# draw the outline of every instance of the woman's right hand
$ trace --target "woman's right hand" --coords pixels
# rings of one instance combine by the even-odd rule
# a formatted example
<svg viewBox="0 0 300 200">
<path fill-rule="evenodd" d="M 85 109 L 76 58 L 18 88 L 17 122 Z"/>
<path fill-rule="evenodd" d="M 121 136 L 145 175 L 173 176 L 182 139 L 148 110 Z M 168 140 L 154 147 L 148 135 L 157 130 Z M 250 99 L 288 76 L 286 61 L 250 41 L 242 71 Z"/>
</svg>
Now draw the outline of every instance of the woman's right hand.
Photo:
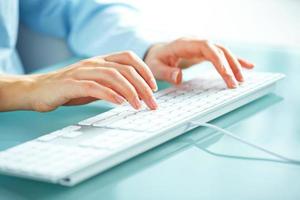
<svg viewBox="0 0 300 200">
<path fill-rule="evenodd" d="M 29 102 L 23 102 L 24 106 L 15 104 L 23 104 L 15 98 L 6 109 L 1 106 L 1 110 L 29 109 L 42 112 L 53 110 L 62 105 L 77 105 L 89 103 L 95 100 L 102 99 L 116 104 L 120 104 L 127 101 L 136 109 L 141 108 L 141 103 L 140 99 L 144 101 L 147 106 L 151 109 L 157 109 L 157 104 L 152 92 L 157 90 L 156 82 L 152 73 L 146 64 L 137 56 L 133 53 L 127 51 L 103 56 L 99 56 L 83 60 L 62 69 L 52 72 L 44 74 L 23 76 L 15 77 L 16 81 L 22 84 L 22 78 L 27 81 L 23 88 L 18 86 L 18 84 L 10 85 L 11 90 L 7 93 L 16 92 L 9 95 L 18 98 L 18 93 L 25 93 L 21 99 L 25 100 Z M 5 94 L 5 88 L 2 87 L 2 93 Z M 18 87 L 23 91 L 15 91 Z"/>
</svg>

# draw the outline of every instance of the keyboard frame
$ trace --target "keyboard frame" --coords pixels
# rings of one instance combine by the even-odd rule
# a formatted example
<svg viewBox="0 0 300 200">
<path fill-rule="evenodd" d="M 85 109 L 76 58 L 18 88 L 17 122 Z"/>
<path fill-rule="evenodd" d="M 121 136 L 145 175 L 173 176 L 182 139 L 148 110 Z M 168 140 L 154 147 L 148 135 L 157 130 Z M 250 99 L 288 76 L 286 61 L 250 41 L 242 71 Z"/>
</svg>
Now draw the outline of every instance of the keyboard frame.
<svg viewBox="0 0 300 200">
<path fill-rule="evenodd" d="M 275 89 L 277 81 L 285 77 L 282 75 L 277 78 L 278 79 L 273 79 L 266 82 L 261 86 L 257 88 L 251 90 L 245 94 L 240 97 L 236 98 L 229 102 L 215 106 L 198 115 L 191 116 L 185 120 L 178 124 L 174 126 L 165 128 L 147 140 L 132 146 L 128 148 L 124 148 L 115 153 L 88 166 L 82 166 L 81 169 L 68 175 L 61 179 L 52 181 L 48 180 L 42 180 L 44 181 L 56 183 L 66 186 L 73 186 L 89 178 L 105 171 L 121 163 L 147 151 L 170 140 L 183 134 L 199 126 L 195 125 L 191 126 L 189 122 L 196 121 L 202 123 L 208 122 L 221 116 L 240 107 L 245 105 L 270 93 Z M 32 179 L 37 179 L 37 177 L 29 177 Z"/>
</svg>

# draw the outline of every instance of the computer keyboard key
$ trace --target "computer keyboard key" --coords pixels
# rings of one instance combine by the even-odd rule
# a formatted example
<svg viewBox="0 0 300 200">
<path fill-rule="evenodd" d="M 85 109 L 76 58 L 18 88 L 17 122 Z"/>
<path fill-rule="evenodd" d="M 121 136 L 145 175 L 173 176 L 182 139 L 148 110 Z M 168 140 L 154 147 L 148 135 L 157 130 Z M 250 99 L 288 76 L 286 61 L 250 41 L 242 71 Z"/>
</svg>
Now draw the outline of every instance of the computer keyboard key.
<svg viewBox="0 0 300 200">
<path fill-rule="evenodd" d="M 79 136 L 83 134 L 83 132 L 79 131 L 70 131 L 72 132 L 67 132 L 63 134 L 62 133 L 62 137 L 67 138 L 74 138 Z"/>
<path fill-rule="evenodd" d="M 0 172 L 12 174 L 24 177 L 41 179 L 49 182 L 58 183 L 65 185 L 73 185 L 95 174 L 115 165 L 181 134 L 185 131 L 189 121 L 199 119 L 206 121 L 214 119 L 227 112 L 243 105 L 269 92 L 274 83 L 284 76 L 280 74 L 264 73 L 245 73 L 245 82 L 235 89 L 227 89 L 223 80 L 218 75 L 204 75 L 200 78 L 194 79 L 177 86 L 172 87 L 154 94 L 160 107 L 156 110 L 150 110 L 144 106 L 139 110 L 135 110 L 128 104 L 116 107 L 116 108 L 79 122 L 78 124 L 66 127 L 4 151 L 0 152 Z"/>
</svg>

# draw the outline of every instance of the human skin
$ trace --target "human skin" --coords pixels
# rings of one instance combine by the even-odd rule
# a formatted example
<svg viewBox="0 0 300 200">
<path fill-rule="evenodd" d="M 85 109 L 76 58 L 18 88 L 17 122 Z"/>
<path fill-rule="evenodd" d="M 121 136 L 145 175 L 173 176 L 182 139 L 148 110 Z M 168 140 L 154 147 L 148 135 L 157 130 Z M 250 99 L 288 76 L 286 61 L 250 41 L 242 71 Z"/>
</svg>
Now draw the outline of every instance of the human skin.
<svg viewBox="0 0 300 200">
<path fill-rule="evenodd" d="M 127 101 L 134 109 L 140 109 L 142 104 L 141 99 L 151 109 L 157 109 L 158 106 L 152 93 L 157 90 L 156 79 L 167 81 L 174 84 L 180 84 L 182 80 L 182 69 L 204 61 L 210 61 L 224 80 L 229 88 L 233 88 L 238 87 L 238 82 L 243 82 L 242 67 L 250 69 L 255 65 L 243 59 L 236 58 L 229 50 L 222 46 L 213 44 L 206 40 L 201 40 L 193 38 L 181 38 L 171 42 L 156 44 L 150 47 L 143 61 L 131 51 L 120 52 L 108 55 L 98 56 L 83 60 L 61 69 L 51 72 L 43 74 L 27 75 L 0 75 L 0 111 L 25 110 L 32 110 L 41 112 L 45 112 L 53 110 L 62 105 L 79 105 L 89 103 L 93 101 L 101 99 L 117 104 L 121 104 Z"/>
<path fill-rule="evenodd" d="M 145 58 L 145 62 L 150 68 L 152 72 L 157 79 L 164 80 L 174 84 L 179 84 L 182 80 L 182 69 L 197 63 L 200 63 L 204 61 L 208 61 L 212 63 L 217 71 L 222 77 L 229 88 L 235 88 L 238 86 L 238 82 L 243 82 L 244 78 L 242 72 L 242 68 L 252 69 L 255 65 L 243 59 L 236 58 L 230 50 L 220 45 L 213 44 L 206 40 L 202 40 L 194 38 L 181 38 L 171 42 L 153 45 L 149 50 Z"/>
</svg>

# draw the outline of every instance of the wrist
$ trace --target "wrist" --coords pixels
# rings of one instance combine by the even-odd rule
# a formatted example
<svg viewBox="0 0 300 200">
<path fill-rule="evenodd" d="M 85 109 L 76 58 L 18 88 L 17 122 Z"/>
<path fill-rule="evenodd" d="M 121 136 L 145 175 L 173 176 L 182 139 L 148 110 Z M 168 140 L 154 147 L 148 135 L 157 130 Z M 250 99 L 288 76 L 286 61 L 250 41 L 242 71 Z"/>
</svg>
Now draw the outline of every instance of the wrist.
<svg viewBox="0 0 300 200">
<path fill-rule="evenodd" d="M 24 110 L 31 110 L 33 109 L 32 104 L 32 94 L 31 96 L 33 86 L 35 82 L 36 76 L 37 75 L 19 76 L 2 75 L 1 77 L 0 75 L 0 111 Z"/>
</svg>

